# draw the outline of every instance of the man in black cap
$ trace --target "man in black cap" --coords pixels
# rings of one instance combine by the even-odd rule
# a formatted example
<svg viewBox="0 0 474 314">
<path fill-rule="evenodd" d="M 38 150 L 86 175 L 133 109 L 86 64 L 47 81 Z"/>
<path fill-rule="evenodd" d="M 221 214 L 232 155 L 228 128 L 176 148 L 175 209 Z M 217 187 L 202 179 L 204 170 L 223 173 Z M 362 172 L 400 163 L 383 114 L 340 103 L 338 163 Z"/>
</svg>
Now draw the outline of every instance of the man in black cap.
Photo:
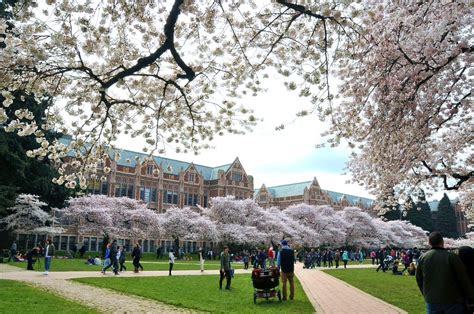
<svg viewBox="0 0 474 314">
<path fill-rule="evenodd" d="M 292 300 L 294 299 L 294 268 L 295 258 L 293 250 L 289 248 L 287 240 L 281 240 L 281 249 L 278 254 L 277 259 L 277 267 L 281 270 L 281 274 L 283 294 L 283 300 L 286 301 L 287 299 L 287 281 L 289 281 L 290 287 L 290 294 L 289 299 Z"/>
</svg>

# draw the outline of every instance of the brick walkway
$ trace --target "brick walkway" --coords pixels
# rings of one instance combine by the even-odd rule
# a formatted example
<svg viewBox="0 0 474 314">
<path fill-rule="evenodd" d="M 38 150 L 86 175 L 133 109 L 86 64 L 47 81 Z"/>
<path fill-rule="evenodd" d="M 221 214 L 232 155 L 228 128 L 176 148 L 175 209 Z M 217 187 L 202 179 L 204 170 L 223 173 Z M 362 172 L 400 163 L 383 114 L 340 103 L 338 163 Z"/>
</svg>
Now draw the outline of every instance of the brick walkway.
<svg viewBox="0 0 474 314">
<path fill-rule="evenodd" d="M 295 273 L 303 287 L 309 299 L 318 313 L 330 313 L 347 314 L 362 313 L 366 314 L 371 313 L 377 314 L 384 313 L 406 313 L 405 311 L 385 302 L 366 293 L 344 282 L 317 269 L 303 269 L 301 263 L 295 264 Z M 370 265 L 354 265 L 347 268 L 363 268 L 374 267 Z"/>
</svg>

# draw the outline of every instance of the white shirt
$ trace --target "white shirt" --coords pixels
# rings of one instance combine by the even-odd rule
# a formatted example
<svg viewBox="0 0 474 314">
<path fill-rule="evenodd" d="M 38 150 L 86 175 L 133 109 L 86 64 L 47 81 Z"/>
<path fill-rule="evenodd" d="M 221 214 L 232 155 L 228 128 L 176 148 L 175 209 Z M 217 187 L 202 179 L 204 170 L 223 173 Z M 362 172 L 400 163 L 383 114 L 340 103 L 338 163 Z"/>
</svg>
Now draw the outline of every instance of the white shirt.
<svg viewBox="0 0 474 314">
<path fill-rule="evenodd" d="M 48 244 L 45 251 L 45 257 L 49 257 L 49 249 L 50 245 Z"/>
<path fill-rule="evenodd" d="M 174 252 L 169 252 L 169 262 L 174 264 L 175 258 L 175 257 L 173 253 Z"/>
</svg>

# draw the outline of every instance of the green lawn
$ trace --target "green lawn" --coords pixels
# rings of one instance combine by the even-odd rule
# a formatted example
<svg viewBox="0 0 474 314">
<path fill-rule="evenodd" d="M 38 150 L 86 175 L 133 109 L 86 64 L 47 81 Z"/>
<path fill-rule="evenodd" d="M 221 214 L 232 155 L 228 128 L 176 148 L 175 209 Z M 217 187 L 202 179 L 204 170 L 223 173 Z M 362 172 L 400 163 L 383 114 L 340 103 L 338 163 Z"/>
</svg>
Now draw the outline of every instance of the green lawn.
<svg viewBox="0 0 474 314">
<path fill-rule="evenodd" d="M 8 280 L 0 280 L 0 313 L 26 313 L 30 312 L 39 313 L 63 313 L 67 311 L 69 313 L 100 313 L 92 309 L 77 303 L 69 301 L 60 297 L 56 296 L 50 292 L 38 289 L 25 283 Z"/>
<path fill-rule="evenodd" d="M 258 298 L 257 305 L 253 304 L 253 288 L 250 275 L 236 275 L 232 282 L 232 290 L 218 290 L 219 277 L 210 275 L 200 276 L 187 276 L 124 278 L 91 278 L 75 279 L 75 281 L 100 287 L 104 287 L 130 294 L 135 294 L 140 296 L 176 306 L 217 313 L 313 313 L 314 310 L 296 278 L 295 300 L 279 303 L 277 297 L 268 301 Z"/>
<path fill-rule="evenodd" d="M 101 267 L 97 266 L 92 266 L 85 264 L 86 260 L 82 259 L 59 259 L 57 258 L 52 260 L 51 269 L 52 272 L 63 271 L 88 271 L 101 270 Z M 143 261 L 142 264 L 144 268 L 144 271 L 157 270 L 168 270 L 169 266 L 167 259 L 149 262 Z M 173 270 L 199 270 L 200 268 L 199 261 L 176 261 Z M 205 261 L 205 270 L 215 270 L 219 269 L 220 265 L 218 261 Z M 10 262 L 9 265 L 20 267 L 26 269 L 27 263 L 25 262 Z M 37 263 L 35 266 L 35 271 L 44 271 L 44 259 L 41 259 L 41 268 Z M 127 260 L 125 264 L 129 272 L 134 268 L 131 260 Z M 244 267 L 242 263 L 233 263 L 233 268 L 239 269 Z"/>
<path fill-rule="evenodd" d="M 361 290 L 400 308 L 405 310 L 409 313 L 425 313 L 425 305 L 424 300 L 417 286 L 414 276 L 396 276 L 389 272 L 377 272 L 373 269 L 339 269 L 337 270 L 325 270 L 326 273 L 344 281 Z"/>
</svg>

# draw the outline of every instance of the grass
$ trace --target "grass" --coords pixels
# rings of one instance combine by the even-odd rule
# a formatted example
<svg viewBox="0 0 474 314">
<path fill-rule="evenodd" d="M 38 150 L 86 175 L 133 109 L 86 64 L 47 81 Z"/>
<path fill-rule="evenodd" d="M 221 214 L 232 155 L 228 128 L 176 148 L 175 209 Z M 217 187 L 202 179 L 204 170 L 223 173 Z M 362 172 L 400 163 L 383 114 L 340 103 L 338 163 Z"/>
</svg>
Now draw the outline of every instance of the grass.
<svg viewBox="0 0 474 314">
<path fill-rule="evenodd" d="M 97 271 L 101 270 L 101 266 L 92 266 L 85 263 L 87 259 L 59 259 L 57 258 L 52 260 L 52 262 L 50 271 L 54 272 L 65 271 Z M 141 261 L 145 271 L 168 270 L 169 266 L 167 259 L 149 262 Z M 199 261 L 176 261 L 173 270 L 199 270 L 200 266 Z M 215 270 L 219 269 L 220 265 L 219 261 L 205 261 L 205 270 Z M 26 269 L 27 263 L 25 262 L 10 262 L 9 265 L 20 267 Z M 36 271 L 44 271 L 44 260 L 42 257 L 40 266 L 38 263 L 34 267 Z M 128 270 L 133 270 L 133 265 L 131 260 L 127 260 L 125 264 Z M 243 263 L 233 263 L 233 268 L 243 268 Z"/>
<path fill-rule="evenodd" d="M 133 294 L 176 306 L 216 313 L 311 313 L 315 311 L 295 277 L 295 300 L 279 303 L 277 297 L 268 301 L 258 298 L 256 306 L 253 302 L 253 287 L 251 282 L 250 275 L 235 275 L 232 281 L 232 290 L 218 290 L 219 276 L 206 275 L 201 276 L 142 277 L 138 278 L 91 278 L 73 279 L 79 282 L 95 286 L 108 288 L 129 294 Z"/>
<path fill-rule="evenodd" d="M 40 313 L 62 313 L 66 311 L 69 313 L 100 313 L 92 309 L 79 304 L 54 295 L 50 292 L 38 289 L 25 283 L 8 280 L 0 280 L 0 312 L 11 313 L 25 313 L 29 312 Z"/>
<path fill-rule="evenodd" d="M 410 313 L 426 313 L 424 300 L 420 292 L 413 276 L 396 276 L 389 272 L 377 272 L 373 269 L 340 269 L 336 270 L 325 270 L 326 273 L 344 281 L 361 290 L 400 308 Z"/>
</svg>

